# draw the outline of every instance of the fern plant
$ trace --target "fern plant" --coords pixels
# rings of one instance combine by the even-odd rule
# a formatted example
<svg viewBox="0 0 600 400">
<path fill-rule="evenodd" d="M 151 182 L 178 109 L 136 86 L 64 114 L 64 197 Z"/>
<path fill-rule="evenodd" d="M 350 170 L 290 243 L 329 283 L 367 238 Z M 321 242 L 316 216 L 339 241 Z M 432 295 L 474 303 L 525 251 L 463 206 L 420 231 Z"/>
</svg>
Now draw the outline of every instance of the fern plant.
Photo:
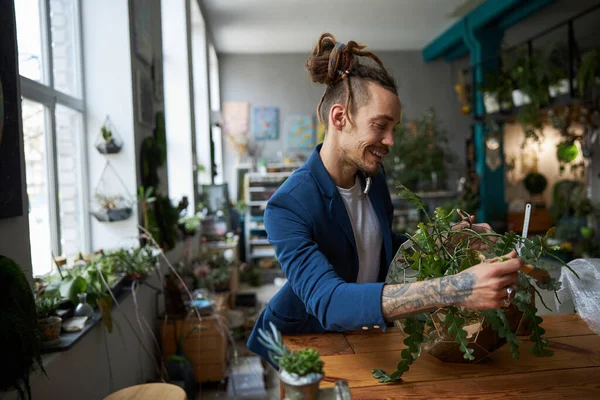
<svg viewBox="0 0 600 400">
<path fill-rule="evenodd" d="M 512 232 L 501 234 L 490 232 L 483 234 L 469 228 L 453 230 L 451 224 L 459 210 L 445 211 L 438 207 L 432 216 L 427 215 L 427 221 L 420 224 L 417 230 L 411 235 L 407 235 L 412 244 L 412 249 L 401 248 L 395 259 L 405 260 L 401 263 L 392 263 L 388 275 L 387 283 L 403 283 L 404 272 L 409 269 L 416 272 L 416 280 L 427 280 L 456 274 L 489 259 L 500 257 L 517 248 L 521 248 L 521 257 L 526 264 L 540 268 L 546 268 L 541 258 L 545 256 L 555 259 L 577 276 L 571 268 L 552 253 L 557 248 L 546 245 L 548 237 L 554 234 L 554 229 L 550 230 L 545 237 L 523 238 Z M 465 360 L 474 360 L 474 350 L 470 345 L 465 327 L 472 324 L 472 320 L 483 321 L 482 329 L 486 326 L 494 330 L 502 338 L 506 340 L 515 359 L 519 358 L 519 340 L 516 336 L 503 309 L 495 309 L 482 311 L 465 309 L 461 307 L 448 306 L 435 311 L 412 316 L 400 321 L 405 337 L 404 342 L 408 347 L 402 351 L 396 370 L 388 373 L 380 369 L 372 369 L 373 377 L 382 382 L 398 381 L 420 354 L 421 346 L 428 343 L 428 332 L 434 332 L 434 315 L 438 324 L 442 326 L 444 336 L 456 341 Z M 532 331 L 530 352 L 537 356 L 551 356 L 552 353 L 544 336 L 541 317 L 537 316 L 537 309 L 532 303 L 532 293 L 538 290 L 531 282 L 531 277 L 519 271 L 516 293 L 512 303 L 522 312 Z M 416 208 L 425 212 L 425 205 L 420 197 L 401 184 L 398 188 L 398 194 Z M 539 289 L 557 291 L 561 283 L 548 275 L 542 282 L 536 282 Z M 476 250 L 472 247 L 476 242 L 488 246 L 475 246 L 486 250 Z"/>
</svg>

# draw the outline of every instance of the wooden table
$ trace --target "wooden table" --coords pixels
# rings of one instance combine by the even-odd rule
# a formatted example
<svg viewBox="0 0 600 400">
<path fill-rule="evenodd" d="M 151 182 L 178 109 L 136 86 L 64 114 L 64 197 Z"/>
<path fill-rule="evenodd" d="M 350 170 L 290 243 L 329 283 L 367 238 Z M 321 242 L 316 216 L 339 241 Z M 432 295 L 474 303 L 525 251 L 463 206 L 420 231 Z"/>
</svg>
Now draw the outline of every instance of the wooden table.
<svg viewBox="0 0 600 400">
<path fill-rule="evenodd" d="M 104 398 L 104 400 L 132 400 L 136 399 L 159 400 L 186 400 L 187 398 L 185 391 L 179 387 L 175 385 L 164 383 L 153 383 L 149 384 L 142 384 L 122 389 Z"/>
<path fill-rule="evenodd" d="M 547 399 L 600 399 L 600 336 L 594 334 L 577 314 L 545 315 L 543 325 L 554 353 L 554 357 L 540 358 L 529 354 L 530 342 L 525 341 L 520 345 L 521 359 L 514 361 L 506 345 L 481 362 L 473 365 L 443 363 L 424 352 L 403 377 L 403 382 L 382 384 L 372 377 L 371 370 L 377 368 L 392 372 L 400 358 L 400 351 L 404 348 L 403 337 L 397 328 L 388 328 L 386 333 L 379 330 L 343 333 L 288 335 L 284 337 L 285 344 L 291 349 L 312 348 L 319 351 L 324 362 L 325 379 L 321 387 L 330 387 L 336 379 L 346 379 L 351 389 L 353 399 L 443 398 L 448 399 L 495 399 L 499 398 L 516 399 L 542 398 Z"/>
</svg>

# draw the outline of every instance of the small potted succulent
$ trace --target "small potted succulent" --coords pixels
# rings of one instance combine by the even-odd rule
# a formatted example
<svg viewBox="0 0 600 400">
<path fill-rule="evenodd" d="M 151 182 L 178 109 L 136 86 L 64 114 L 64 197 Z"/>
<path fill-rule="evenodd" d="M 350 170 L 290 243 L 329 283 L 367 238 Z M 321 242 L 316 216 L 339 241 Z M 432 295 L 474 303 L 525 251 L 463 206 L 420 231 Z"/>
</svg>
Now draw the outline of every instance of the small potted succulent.
<svg viewBox="0 0 600 400">
<path fill-rule="evenodd" d="M 307 400 L 319 398 L 319 387 L 320 381 L 324 378 L 323 363 L 318 352 L 312 349 L 304 349 L 297 352 L 291 351 L 284 345 L 281 334 L 274 325 L 270 323 L 271 332 L 269 332 L 259 329 L 259 341 L 268 349 L 270 358 L 279 368 L 279 377 L 285 388 L 285 400 Z"/>
<path fill-rule="evenodd" d="M 133 210 L 128 201 L 122 195 L 108 195 L 98 192 L 94 196 L 100 207 L 97 211 L 92 211 L 92 215 L 100 222 L 113 222 L 126 220 L 131 217 Z"/>
<path fill-rule="evenodd" d="M 57 295 L 44 295 L 46 296 L 41 296 L 36 299 L 36 307 L 38 318 L 38 324 L 41 334 L 41 338 L 42 342 L 50 342 L 58 339 L 60 335 L 62 324 L 62 319 L 55 314 L 60 305 L 60 297 Z"/>
</svg>

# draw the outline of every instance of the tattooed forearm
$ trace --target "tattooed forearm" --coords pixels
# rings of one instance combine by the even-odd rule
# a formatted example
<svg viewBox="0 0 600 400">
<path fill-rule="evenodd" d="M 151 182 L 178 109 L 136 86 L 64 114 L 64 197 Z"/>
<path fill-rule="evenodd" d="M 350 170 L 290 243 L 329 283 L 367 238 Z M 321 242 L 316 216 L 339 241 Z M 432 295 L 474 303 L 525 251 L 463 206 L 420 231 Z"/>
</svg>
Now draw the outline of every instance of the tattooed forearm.
<svg viewBox="0 0 600 400">
<path fill-rule="evenodd" d="M 423 281 L 405 284 L 385 285 L 383 290 L 382 299 L 382 309 L 384 318 L 388 321 L 390 321 L 433 310 L 439 307 L 447 305 L 456 305 L 461 303 L 471 294 L 473 286 L 475 282 L 475 275 L 468 272 L 464 272 L 458 275 L 445 277 L 428 281 Z"/>
</svg>

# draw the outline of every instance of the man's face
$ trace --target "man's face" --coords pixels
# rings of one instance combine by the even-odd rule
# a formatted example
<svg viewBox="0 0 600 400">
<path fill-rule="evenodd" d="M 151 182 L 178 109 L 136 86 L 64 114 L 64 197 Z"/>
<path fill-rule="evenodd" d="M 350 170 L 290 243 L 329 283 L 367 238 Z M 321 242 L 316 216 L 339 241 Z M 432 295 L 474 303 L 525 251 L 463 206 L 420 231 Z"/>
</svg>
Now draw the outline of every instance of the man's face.
<svg viewBox="0 0 600 400">
<path fill-rule="evenodd" d="M 379 173 L 383 158 L 389 151 L 389 147 L 393 146 L 393 129 L 399 123 L 401 116 L 401 106 L 398 96 L 378 85 L 370 82 L 368 86 L 370 98 L 367 103 L 359 107 L 355 114 L 351 115 L 355 128 L 350 123 L 346 123 L 342 131 L 340 153 L 344 164 L 363 171 L 369 176 L 373 176 Z"/>
</svg>

